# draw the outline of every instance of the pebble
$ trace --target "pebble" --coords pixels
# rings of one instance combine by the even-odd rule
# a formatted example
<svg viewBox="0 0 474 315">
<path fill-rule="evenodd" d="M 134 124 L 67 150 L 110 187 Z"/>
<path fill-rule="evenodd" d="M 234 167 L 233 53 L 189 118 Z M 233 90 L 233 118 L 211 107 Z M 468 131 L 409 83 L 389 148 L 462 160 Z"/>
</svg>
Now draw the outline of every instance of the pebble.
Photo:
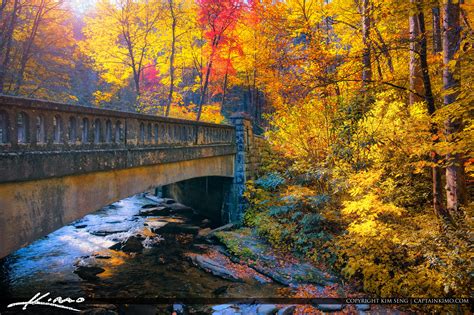
<svg viewBox="0 0 474 315">
<path fill-rule="evenodd" d="M 335 311 L 340 311 L 343 309 L 344 305 L 340 304 L 318 304 L 317 307 L 319 310 L 328 312 Z"/>
</svg>

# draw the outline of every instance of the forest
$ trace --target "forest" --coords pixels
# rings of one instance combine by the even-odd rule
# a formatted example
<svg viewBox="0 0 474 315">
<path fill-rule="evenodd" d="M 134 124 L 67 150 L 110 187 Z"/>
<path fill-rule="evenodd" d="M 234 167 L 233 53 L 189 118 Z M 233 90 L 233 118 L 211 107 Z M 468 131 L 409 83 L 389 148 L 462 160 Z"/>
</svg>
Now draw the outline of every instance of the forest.
<svg viewBox="0 0 474 315">
<path fill-rule="evenodd" d="M 249 205 L 242 223 L 253 229 L 279 251 L 308 258 L 314 263 L 340 275 L 354 290 L 381 297 L 472 297 L 473 173 L 474 36 L 473 25 L 474 4 L 469 0 L 101 0 L 79 1 L 57 0 L 0 0 L 0 94 L 37 98 L 67 103 L 228 124 L 232 113 L 243 112 L 253 119 L 254 131 L 267 139 L 258 178 L 247 182 L 246 198 Z M 342 290 L 333 290 L 336 295 L 344 295 Z"/>
</svg>

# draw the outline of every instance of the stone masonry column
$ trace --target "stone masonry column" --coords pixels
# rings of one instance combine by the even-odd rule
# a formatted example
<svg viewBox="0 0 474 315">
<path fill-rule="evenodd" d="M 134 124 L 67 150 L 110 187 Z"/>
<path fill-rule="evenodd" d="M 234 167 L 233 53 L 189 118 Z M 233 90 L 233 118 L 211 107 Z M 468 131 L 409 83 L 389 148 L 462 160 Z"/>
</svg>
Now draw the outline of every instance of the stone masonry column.
<svg viewBox="0 0 474 315">
<path fill-rule="evenodd" d="M 242 223 L 244 211 L 246 207 L 246 203 L 243 194 L 245 190 L 245 184 L 247 180 L 254 179 L 255 173 L 255 164 L 252 157 L 253 137 L 252 122 L 249 116 L 244 113 L 236 113 L 230 117 L 232 123 L 235 127 L 236 131 L 235 135 L 236 139 L 236 153 L 234 165 L 234 177 L 230 189 L 226 204 L 226 211 L 223 211 L 223 221 L 238 223 Z"/>
</svg>

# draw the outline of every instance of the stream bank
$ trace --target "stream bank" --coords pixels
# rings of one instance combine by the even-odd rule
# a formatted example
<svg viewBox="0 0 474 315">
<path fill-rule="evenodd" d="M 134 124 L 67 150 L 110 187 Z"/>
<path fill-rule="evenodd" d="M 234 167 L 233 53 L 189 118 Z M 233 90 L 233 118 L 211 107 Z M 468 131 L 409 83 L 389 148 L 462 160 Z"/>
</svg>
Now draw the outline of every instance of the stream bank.
<svg viewBox="0 0 474 315">
<path fill-rule="evenodd" d="M 191 208 L 169 199 L 158 199 L 149 195 L 131 197 L 113 204 L 70 224 L 3 259 L 1 263 L 0 289 L 4 297 L 13 301 L 27 301 L 38 292 L 50 292 L 53 297 L 84 297 L 86 301 L 109 301 L 109 304 L 79 306 L 84 314 L 170 314 L 174 311 L 178 314 L 296 314 L 302 306 L 252 303 L 252 299 L 279 298 L 294 297 L 300 285 L 311 284 L 320 294 L 325 287 L 334 283 L 338 279 L 321 271 L 306 262 L 282 257 L 249 229 L 237 229 L 230 224 L 219 228 L 210 220 L 194 212 Z M 64 314 L 64 311 L 38 306 L 31 306 L 21 314 Z M 157 306 L 149 305 L 122 305 L 121 301 L 137 300 L 151 301 L 162 299 L 175 302 Z M 318 305 L 319 310 L 332 311 L 348 308 L 343 305 Z M 204 300 L 205 304 L 180 304 L 179 301 L 194 298 Z M 20 308 L 3 310 L 1 314 L 17 314 Z M 235 299 L 243 299 L 245 303 L 235 303 Z M 219 303 L 229 298 L 230 303 Z M 368 308 L 359 305 L 360 310 Z"/>
</svg>

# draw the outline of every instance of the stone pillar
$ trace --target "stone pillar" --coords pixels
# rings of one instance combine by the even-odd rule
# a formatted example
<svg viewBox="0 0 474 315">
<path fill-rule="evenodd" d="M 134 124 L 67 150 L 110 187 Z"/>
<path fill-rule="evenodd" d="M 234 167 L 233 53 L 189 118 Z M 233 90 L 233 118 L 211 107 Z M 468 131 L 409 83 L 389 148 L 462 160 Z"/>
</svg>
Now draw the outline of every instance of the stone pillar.
<svg viewBox="0 0 474 315">
<path fill-rule="evenodd" d="M 229 193 L 223 214 L 223 221 L 238 223 L 242 223 L 243 215 L 246 207 L 246 203 L 243 194 L 245 190 L 245 184 L 247 180 L 254 179 L 255 173 L 255 163 L 253 163 L 252 156 L 253 137 L 252 122 L 249 116 L 244 113 L 236 113 L 230 117 L 232 123 L 235 127 L 236 131 L 235 135 L 236 139 L 236 153 L 234 165 L 234 177 L 230 188 Z"/>
</svg>

